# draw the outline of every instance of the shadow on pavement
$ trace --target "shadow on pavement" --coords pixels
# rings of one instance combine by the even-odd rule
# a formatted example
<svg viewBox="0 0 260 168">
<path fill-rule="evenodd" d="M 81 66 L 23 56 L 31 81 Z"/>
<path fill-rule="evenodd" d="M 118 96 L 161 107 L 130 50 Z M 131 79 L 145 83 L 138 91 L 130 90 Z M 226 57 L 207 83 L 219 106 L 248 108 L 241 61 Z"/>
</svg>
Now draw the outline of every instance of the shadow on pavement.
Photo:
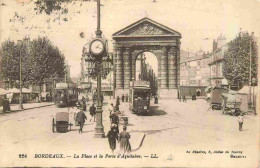
<svg viewBox="0 0 260 168">
<path fill-rule="evenodd" d="M 159 106 L 150 106 L 150 112 L 151 110 L 150 116 L 166 115 L 167 113 L 164 111 L 159 109 L 158 110 Z"/>
<path fill-rule="evenodd" d="M 92 130 L 88 131 L 84 131 L 81 133 L 86 133 L 93 132 L 96 130 Z"/>
<path fill-rule="evenodd" d="M 173 128 L 168 128 L 157 130 L 145 130 L 141 131 L 137 130 L 133 130 L 129 133 L 139 132 L 143 133 L 147 135 L 155 134 L 160 132 L 172 129 L 178 128 L 180 127 L 171 127 Z"/>
</svg>

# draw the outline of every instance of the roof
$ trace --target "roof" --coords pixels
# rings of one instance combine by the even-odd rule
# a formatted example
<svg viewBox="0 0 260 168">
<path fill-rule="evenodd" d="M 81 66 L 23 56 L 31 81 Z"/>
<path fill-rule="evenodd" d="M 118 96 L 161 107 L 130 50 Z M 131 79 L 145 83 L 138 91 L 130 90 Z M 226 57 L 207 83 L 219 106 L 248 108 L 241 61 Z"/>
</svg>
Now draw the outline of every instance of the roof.
<svg viewBox="0 0 260 168">
<path fill-rule="evenodd" d="M 146 17 L 142 19 L 141 19 L 126 27 L 118 31 L 113 34 L 113 38 L 122 37 L 128 37 L 145 36 L 173 36 L 180 37 L 181 39 L 181 34 L 178 32 L 174 30 L 155 21 Z"/>
<path fill-rule="evenodd" d="M 187 60 L 182 60 L 180 63 L 180 64 L 194 61 L 206 59 L 210 57 L 209 55 L 198 55 L 193 57 L 192 57 L 185 59 Z"/>
</svg>

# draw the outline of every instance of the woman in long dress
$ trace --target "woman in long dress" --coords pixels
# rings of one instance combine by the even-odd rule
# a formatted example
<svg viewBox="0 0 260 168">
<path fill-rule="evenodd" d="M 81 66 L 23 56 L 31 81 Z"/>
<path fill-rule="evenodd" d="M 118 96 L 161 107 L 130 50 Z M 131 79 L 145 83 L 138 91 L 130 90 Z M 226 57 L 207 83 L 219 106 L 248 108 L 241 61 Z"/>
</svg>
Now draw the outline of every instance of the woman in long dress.
<svg viewBox="0 0 260 168">
<path fill-rule="evenodd" d="M 117 125 L 116 124 L 112 124 L 111 126 L 111 130 L 109 131 L 107 135 L 109 144 L 110 146 L 111 151 L 112 149 L 112 154 L 116 148 L 116 140 L 118 140 L 118 136 L 117 127 L 116 129 Z"/>
<path fill-rule="evenodd" d="M 126 131 L 127 127 L 125 126 L 124 125 L 123 130 L 119 135 L 120 149 L 120 151 L 123 153 L 127 152 L 131 152 L 131 147 L 129 139 L 130 139 L 130 134 Z"/>
</svg>

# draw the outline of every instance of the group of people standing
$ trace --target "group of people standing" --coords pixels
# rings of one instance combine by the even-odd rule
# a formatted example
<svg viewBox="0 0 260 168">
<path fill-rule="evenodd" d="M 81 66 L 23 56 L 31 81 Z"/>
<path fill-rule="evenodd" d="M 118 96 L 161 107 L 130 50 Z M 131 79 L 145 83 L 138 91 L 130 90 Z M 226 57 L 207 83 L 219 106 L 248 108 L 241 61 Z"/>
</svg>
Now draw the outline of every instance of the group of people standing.
<svg viewBox="0 0 260 168">
<path fill-rule="evenodd" d="M 128 94 L 124 95 L 123 93 L 121 97 L 122 102 L 128 102 L 129 98 Z M 117 101 L 119 99 L 120 100 L 119 96 L 117 96 Z"/>
<path fill-rule="evenodd" d="M 10 103 L 8 99 L 5 97 L 3 98 L 1 98 L 1 103 L 3 107 L 3 112 L 11 111 L 10 107 Z"/>
</svg>

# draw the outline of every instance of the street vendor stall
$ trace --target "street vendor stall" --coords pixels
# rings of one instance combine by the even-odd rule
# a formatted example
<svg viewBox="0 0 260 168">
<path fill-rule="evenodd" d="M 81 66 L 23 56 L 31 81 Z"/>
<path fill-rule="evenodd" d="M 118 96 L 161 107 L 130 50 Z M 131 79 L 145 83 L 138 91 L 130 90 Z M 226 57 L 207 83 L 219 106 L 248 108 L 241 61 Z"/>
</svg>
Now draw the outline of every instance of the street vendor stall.
<svg viewBox="0 0 260 168">
<path fill-rule="evenodd" d="M 7 97 L 11 103 L 19 103 L 20 91 L 20 89 L 14 88 L 7 90 L 8 94 L 7 93 Z M 32 92 L 28 89 L 26 88 L 22 88 L 22 91 L 23 103 L 26 103 L 29 99 L 30 101 L 30 96 Z"/>
<path fill-rule="evenodd" d="M 236 116 L 240 114 L 240 109 L 241 101 L 239 101 L 237 100 L 237 96 L 236 92 L 230 90 L 228 93 L 223 93 L 222 96 L 222 106 L 223 114 L 235 115 Z"/>
<path fill-rule="evenodd" d="M 250 97 L 250 86 L 244 86 L 243 88 L 239 90 L 237 94 L 237 98 L 241 100 L 242 104 L 241 102 L 241 111 L 246 113 L 246 112 L 250 111 L 249 107 L 250 99 L 254 106 L 255 105 L 256 105 L 257 94 L 257 90 L 258 90 L 257 86 L 251 86 L 251 100 Z"/>
</svg>

